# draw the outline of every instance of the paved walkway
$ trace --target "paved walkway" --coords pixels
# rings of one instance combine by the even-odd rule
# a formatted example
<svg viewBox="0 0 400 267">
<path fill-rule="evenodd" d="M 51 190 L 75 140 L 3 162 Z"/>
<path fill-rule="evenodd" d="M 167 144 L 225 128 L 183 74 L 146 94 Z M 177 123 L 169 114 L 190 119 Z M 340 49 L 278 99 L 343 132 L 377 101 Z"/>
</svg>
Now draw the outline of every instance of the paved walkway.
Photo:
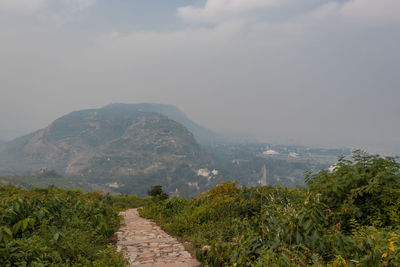
<svg viewBox="0 0 400 267">
<path fill-rule="evenodd" d="M 168 235 L 154 223 L 146 219 L 139 217 L 137 209 L 130 209 L 120 214 L 125 217 L 124 218 L 125 225 L 121 227 L 117 233 L 117 247 L 119 251 L 123 250 L 126 256 L 129 260 L 131 266 L 152 267 L 159 267 L 163 266 L 168 267 L 190 267 L 201 266 L 184 248 L 176 239 Z"/>
</svg>

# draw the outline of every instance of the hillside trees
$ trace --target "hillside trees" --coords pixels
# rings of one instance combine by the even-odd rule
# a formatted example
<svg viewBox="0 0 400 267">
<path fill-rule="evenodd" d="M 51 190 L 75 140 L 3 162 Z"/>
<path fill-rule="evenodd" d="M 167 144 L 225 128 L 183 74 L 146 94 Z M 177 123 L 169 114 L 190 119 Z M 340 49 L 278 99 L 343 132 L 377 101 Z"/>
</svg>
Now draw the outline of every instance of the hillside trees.
<svg viewBox="0 0 400 267">
<path fill-rule="evenodd" d="M 351 220 L 362 225 L 387 226 L 395 226 L 399 224 L 400 220 L 400 164 L 393 158 L 376 155 L 369 155 L 363 151 L 357 150 L 353 155 L 351 159 L 339 158 L 338 162 L 334 170 L 330 172 L 323 170 L 313 175 L 308 173 L 306 180 L 309 190 L 314 194 L 319 194 L 322 201 L 333 211 L 340 214 L 342 220 L 348 227 Z"/>
</svg>

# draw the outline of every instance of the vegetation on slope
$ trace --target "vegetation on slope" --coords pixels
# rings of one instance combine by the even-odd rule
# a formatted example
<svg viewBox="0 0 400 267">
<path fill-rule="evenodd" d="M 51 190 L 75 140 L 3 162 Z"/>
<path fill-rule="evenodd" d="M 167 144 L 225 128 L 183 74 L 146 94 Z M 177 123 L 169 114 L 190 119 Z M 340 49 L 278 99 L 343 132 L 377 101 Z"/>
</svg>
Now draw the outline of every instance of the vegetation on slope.
<svg viewBox="0 0 400 267">
<path fill-rule="evenodd" d="M 94 188 L 91 188 L 90 184 L 80 177 L 75 178 L 71 177 L 66 178 L 60 175 L 54 171 L 43 169 L 41 171 L 23 175 L 12 175 L 8 174 L 0 175 L 0 183 L 5 184 L 11 184 L 21 188 L 29 189 L 38 188 L 46 188 L 50 186 L 53 186 L 65 189 L 71 189 L 80 188 L 82 191 L 87 192 L 91 191 Z"/>
<path fill-rule="evenodd" d="M 189 200 L 176 197 L 163 201 L 158 198 L 141 210 L 141 215 L 155 220 L 171 233 L 191 241 L 196 249 L 198 258 L 207 266 L 400 266 L 400 165 L 394 159 L 368 155 L 358 150 L 349 161 L 341 157 L 334 172 L 321 171 L 307 176 L 307 187 L 292 189 L 277 187 L 238 188 L 235 183 L 224 183 L 200 195 L 197 199 Z"/>
<path fill-rule="evenodd" d="M 126 262 L 122 255 L 116 252 L 115 246 L 110 245 L 110 239 L 120 225 L 120 218 L 117 211 L 143 205 L 143 200 L 135 196 L 118 196 L 102 195 L 98 193 L 90 193 L 84 194 L 79 190 L 64 190 L 52 187 L 45 189 L 33 189 L 29 190 L 21 189 L 11 186 L 0 186 L 0 260 L 1 266 L 125 266 Z"/>
<path fill-rule="evenodd" d="M 212 162 L 211 156 L 201 148 L 192 135 L 184 126 L 158 113 L 144 112 L 134 109 L 112 108 L 76 111 L 57 119 L 47 127 L 34 133 L 7 143 L 0 160 L 3 169 L 11 171 L 33 171 L 43 168 L 53 169 L 64 175 L 73 176 L 77 175 L 93 178 L 102 178 L 114 181 L 113 177 L 120 177 L 151 173 L 162 170 L 169 172 L 181 164 L 206 164 Z"/>
</svg>

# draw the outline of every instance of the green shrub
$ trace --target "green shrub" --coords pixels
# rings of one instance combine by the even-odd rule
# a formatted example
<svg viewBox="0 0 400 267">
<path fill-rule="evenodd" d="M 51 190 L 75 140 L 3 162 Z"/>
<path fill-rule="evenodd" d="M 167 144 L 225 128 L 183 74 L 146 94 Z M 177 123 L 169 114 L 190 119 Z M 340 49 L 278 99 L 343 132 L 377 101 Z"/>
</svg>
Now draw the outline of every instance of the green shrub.
<svg viewBox="0 0 400 267">
<path fill-rule="evenodd" d="M 1 266 L 125 266 L 126 261 L 121 254 L 116 252 L 115 247 L 109 245 L 110 238 L 120 225 L 120 217 L 113 205 L 117 203 L 118 207 L 125 206 L 121 204 L 126 200 L 131 205 L 131 200 L 135 202 L 136 198 L 121 199 L 121 197 L 105 196 L 98 193 L 83 194 L 80 190 L 73 190 L 67 191 L 52 187 L 45 189 L 36 189 L 28 190 L 20 189 L 10 186 L 0 186 L 0 258 Z"/>
<path fill-rule="evenodd" d="M 375 225 L 379 227 L 396 226 L 400 224 L 400 164 L 393 158 L 376 155 L 370 155 L 361 151 L 356 151 L 351 160 L 340 158 L 333 172 L 329 172 L 325 170 L 313 175 L 309 174 L 306 179 L 310 191 L 321 196 L 321 200 L 328 205 L 331 210 L 337 213 L 341 216 L 341 221 L 348 229 L 351 218 L 362 225 Z"/>
</svg>

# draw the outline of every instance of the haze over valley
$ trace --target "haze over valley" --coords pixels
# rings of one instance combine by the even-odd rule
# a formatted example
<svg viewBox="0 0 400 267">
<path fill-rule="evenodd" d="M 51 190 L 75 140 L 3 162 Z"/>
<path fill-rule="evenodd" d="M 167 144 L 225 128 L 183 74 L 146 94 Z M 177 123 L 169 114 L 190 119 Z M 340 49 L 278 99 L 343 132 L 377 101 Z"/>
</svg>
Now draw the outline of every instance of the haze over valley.
<svg viewBox="0 0 400 267">
<path fill-rule="evenodd" d="M 292 144 L 328 148 L 362 148 L 372 152 L 400 154 L 399 97 L 399 54 L 400 32 L 397 1 L 342 0 L 260 1 L 174 0 L 161 3 L 155 0 L 144 1 L 60 0 L 11 1 L 3 0 L 0 4 L 0 91 L 0 139 L 10 140 L 45 127 L 55 119 L 75 110 L 96 109 L 111 103 L 159 103 L 177 106 L 194 121 L 214 131 L 247 139 L 277 144 Z"/>
</svg>

